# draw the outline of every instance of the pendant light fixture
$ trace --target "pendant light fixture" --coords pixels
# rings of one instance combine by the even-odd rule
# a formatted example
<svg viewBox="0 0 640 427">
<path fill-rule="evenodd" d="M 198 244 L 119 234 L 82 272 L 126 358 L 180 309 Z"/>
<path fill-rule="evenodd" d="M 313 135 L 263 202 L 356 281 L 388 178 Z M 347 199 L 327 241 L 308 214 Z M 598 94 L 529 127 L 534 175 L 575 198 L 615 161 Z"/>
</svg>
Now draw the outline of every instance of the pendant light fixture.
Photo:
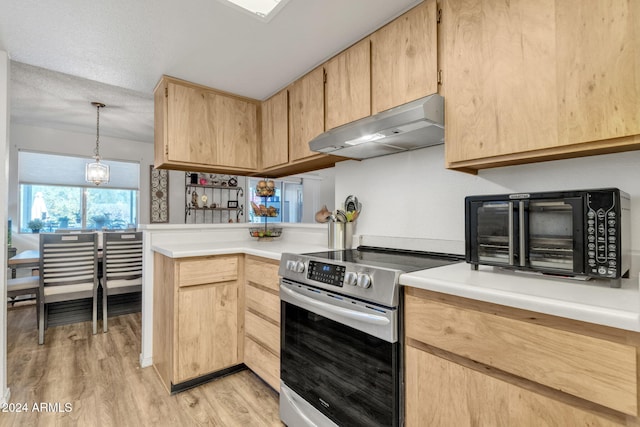
<svg viewBox="0 0 640 427">
<path fill-rule="evenodd" d="M 97 108 L 96 145 L 94 152 L 94 156 L 95 162 L 86 164 L 86 181 L 94 184 L 97 186 L 103 183 L 108 183 L 110 179 L 110 175 L 109 166 L 99 162 L 101 159 L 99 152 L 99 120 L 100 108 L 104 108 L 105 104 L 97 102 L 90 103 Z"/>
</svg>

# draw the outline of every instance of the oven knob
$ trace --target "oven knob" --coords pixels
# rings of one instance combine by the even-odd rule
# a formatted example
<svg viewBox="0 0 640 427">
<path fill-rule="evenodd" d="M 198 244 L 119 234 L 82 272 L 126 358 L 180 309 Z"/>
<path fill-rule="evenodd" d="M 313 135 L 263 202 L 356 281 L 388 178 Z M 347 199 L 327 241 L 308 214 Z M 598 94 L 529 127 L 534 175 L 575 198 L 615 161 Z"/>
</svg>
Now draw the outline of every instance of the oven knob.
<svg viewBox="0 0 640 427">
<path fill-rule="evenodd" d="M 344 282 L 346 285 L 355 286 L 357 285 L 357 280 L 358 278 L 356 273 L 354 272 L 347 272 L 345 275 Z"/>
<path fill-rule="evenodd" d="M 357 275 L 357 285 L 360 287 L 364 288 L 368 288 L 372 285 L 371 277 L 367 274 L 362 273 Z"/>
<path fill-rule="evenodd" d="M 286 269 L 290 271 L 295 271 L 295 261 L 291 260 L 287 260 L 286 265 Z"/>
<path fill-rule="evenodd" d="M 295 264 L 294 271 L 298 273 L 303 273 L 305 270 L 305 266 L 303 262 L 301 261 L 297 261 Z"/>
</svg>

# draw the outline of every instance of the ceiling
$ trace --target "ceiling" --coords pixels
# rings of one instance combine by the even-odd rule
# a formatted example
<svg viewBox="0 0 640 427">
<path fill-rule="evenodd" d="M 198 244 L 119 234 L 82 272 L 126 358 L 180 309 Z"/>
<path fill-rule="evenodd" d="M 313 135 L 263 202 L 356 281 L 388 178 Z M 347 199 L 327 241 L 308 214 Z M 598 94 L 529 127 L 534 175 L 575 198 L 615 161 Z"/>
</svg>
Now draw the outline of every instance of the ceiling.
<svg viewBox="0 0 640 427">
<path fill-rule="evenodd" d="M 95 109 L 89 102 L 99 101 L 108 105 L 100 114 L 100 134 L 143 142 L 153 142 L 153 88 L 163 74 L 168 75 L 251 98 L 263 100 L 337 53 L 413 6 L 421 0 L 290 0 L 272 20 L 264 22 L 225 4 L 220 0 L 114 0 L 106 2 L 15 0 L 0 0 L 0 49 L 8 52 L 12 61 L 10 91 L 10 105 L 12 122 L 95 134 Z"/>
</svg>

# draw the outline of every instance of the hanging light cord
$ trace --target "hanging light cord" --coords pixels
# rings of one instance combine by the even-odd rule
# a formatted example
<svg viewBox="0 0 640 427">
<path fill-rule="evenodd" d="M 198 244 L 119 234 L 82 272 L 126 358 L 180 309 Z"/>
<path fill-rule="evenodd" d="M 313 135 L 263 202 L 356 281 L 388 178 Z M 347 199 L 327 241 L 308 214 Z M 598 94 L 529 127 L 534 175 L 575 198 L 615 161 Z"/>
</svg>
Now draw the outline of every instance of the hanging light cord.
<svg viewBox="0 0 640 427">
<path fill-rule="evenodd" d="M 100 158 L 99 151 L 99 142 L 100 144 L 99 137 L 99 115 L 100 105 L 97 105 L 97 128 L 96 132 L 97 136 L 96 143 L 96 147 L 94 152 L 95 156 L 95 158 L 99 163 Z"/>
</svg>

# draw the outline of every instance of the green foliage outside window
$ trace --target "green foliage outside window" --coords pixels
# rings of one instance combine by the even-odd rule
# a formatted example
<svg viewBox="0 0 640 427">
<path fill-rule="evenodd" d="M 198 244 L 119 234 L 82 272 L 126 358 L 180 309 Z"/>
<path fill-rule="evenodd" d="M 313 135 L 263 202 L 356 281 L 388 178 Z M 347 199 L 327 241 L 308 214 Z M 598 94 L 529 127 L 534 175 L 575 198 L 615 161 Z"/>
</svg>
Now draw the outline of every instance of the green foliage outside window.
<svg viewBox="0 0 640 427">
<path fill-rule="evenodd" d="M 126 228 L 137 225 L 137 207 L 138 191 L 121 189 L 73 187 L 69 186 L 40 185 L 22 184 L 21 189 L 20 206 L 21 232 L 29 232 L 28 222 L 39 218 L 43 223 L 42 232 L 51 232 L 59 228 L 87 228 L 98 229 L 107 228 L 111 229 Z"/>
</svg>

